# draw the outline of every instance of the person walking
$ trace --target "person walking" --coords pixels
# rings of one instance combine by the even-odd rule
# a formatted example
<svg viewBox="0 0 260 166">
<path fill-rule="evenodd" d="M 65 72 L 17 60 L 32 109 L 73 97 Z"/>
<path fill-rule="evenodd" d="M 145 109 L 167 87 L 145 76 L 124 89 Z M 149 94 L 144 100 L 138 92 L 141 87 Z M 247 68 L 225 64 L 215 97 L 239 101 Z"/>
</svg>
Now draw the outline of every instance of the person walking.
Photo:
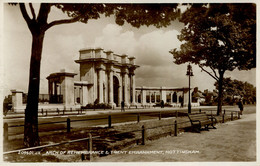
<svg viewBox="0 0 260 166">
<path fill-rule="evenodd" d="M 240 110 L 241 115 L 242 115 L 243 109 L 243 105 L 242 98 L 240 98 L 238 103 L 237 103 Z"/>
<path fill-rule="evenodd" d="M 121 112 L 124 112 L 125 110 L 124 105 L 125 107 L 125 105 L 124 101 L 121 101 Z"/>
<path fill-rule="evenodd" d="M 164 102 L 165 101 L 161 100 L 161 108 L 164 108 Z"/>
</svg>

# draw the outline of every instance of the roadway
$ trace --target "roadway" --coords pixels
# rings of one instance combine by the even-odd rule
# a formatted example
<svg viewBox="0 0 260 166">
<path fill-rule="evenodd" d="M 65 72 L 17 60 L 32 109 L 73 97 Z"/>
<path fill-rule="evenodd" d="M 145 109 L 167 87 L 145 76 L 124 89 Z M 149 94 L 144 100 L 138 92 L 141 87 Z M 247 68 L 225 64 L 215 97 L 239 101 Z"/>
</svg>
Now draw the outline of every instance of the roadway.
<svg viewBox="0 0 260 166">
<path fill-rule="evenodd" d="M 53 130 L 54 131 L 66 131 L 67 122 L 67 118 L 70 118 L 71 124 L 71 130 L 78 130 L 82 128 L 88 127 L 95 126 L 103 127 L 108 126 L 108 116 L 111 115 L 112 126 L 119 123 L 126 123 L 137 122 L 138 114 L 140 115 L 140 121 L 146 120 L 159 119 L 161 112 L 161 118 L 174 117 L 177 110 L 181 116 L 181 112 L 187 113 L 187 108 L 149 108 L 147 109 L 128 109 L 124 112 L 122 112 L 118 109 L 114 110 L 105 110 L 87 111 L 82 114 L 76 115 L 71 115 L 47 116 L 42 116 L 38 118 L 38 122 L 39 126 L 38 127 L 39 133 L 47 133 L 51 134 Z M 9 128 L 8 129 L 8 134 L 10 138 L 16 138 L 23 135 L 23 130 L 24 118 L 22 117 L 17 118 L 7 118 L 3 120 L 4 123 L 8 123 Z M 192 108 L 192 111 L 197 111 L 200 109 L 203 111 L 209 110 L 213 110 L 213 115 L 216 110 L 216 106 L 211 106 L 209 107 L 198 107 Z M 237 110 L 237 107 L 231 106 L 226 106 L 222 109 L 233 110 Z M 19 127 L 10 127 L 12 126 L 21 126 Z"/>
</svg>

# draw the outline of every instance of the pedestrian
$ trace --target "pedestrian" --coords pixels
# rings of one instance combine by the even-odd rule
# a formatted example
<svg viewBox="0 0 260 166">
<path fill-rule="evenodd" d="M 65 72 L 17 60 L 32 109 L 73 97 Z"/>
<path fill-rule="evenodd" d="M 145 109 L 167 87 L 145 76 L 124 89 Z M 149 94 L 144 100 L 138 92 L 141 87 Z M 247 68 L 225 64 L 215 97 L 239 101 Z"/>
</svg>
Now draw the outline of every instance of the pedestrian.
<svg viewBox="0 0 260 166">
<path fill-rule="evenodd" d="M 121 112 L 125 111 L 125 107 L 124 109 L 125 104 L 124 101 L 121 101 Z"/>
<path fill-rule="evenodd" d="M 161 108 L 164 108 L 164 102 L 165 101 L 161 100 Z"/>
<path fill-rule="evenodd" d="M 243 103 L 241 98 L 240 98 L 238 103 L 237 104 L 240 110 L 241 115 L 242 115 L 243 109 Z"/>
<path fill-rule="evenodd" d="M 94 111 L 96 108 L 98 103 L 98 99 L 97 98 L 94 102 Z"/>
</svg>

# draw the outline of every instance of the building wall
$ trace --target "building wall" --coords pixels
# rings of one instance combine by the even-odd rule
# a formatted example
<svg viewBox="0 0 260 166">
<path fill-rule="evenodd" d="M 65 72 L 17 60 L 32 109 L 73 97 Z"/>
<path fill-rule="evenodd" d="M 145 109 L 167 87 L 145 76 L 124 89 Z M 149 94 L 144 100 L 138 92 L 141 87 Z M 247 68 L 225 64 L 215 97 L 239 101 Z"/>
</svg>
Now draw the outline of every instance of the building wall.
<svg viewBox="0 0 260 166">
<path fill-rule="evenodd" d="M 129 57 L 129 59 L 127 55 L 119 55 L 115 54 L 111 51 L 105 51 L 100 48 L 95 49 L 86 49 L 80 50 L 79 60 L 74 61 L 80 64 L 79 71 L 80 69 L 80 81 L 73 84 L 73 77 L 67 78 L 61 78 L 65 80 L 61 82 L 61 92 L 67 104 L 75 104 L 75 99 L 74 95 L 80 97 L 80 104 L 92 104 L 96 101 L 99 103 L 108 103 L 114 106 L 116 104 L 120 106 L 121 101 L 124 100 L 126 106 L 137 103 L 141 103 L 143 105 L 152 103 L 152 99 L 156 103 L 162 100 L 165 102 L 170 101 L 170 103 L 174 103 L 172 101 L 173 93 L 176 92 L 177 96 L 177 100 L 175 104 L 180 104 L 179 97 L 182 96 L 184 97 L 184 106 L 188 101 L 188 97 L 187 88 L 183 94 L 184 88 L 155 87 L 139 87 L 135 88 L 135 69 L 140 66 L 135 65 L 135 57 Z M 118 97 L 118 103 L 115 103 L 114 98 L 113 77 L 117 78 L 119 82 Z M 79 92 L 75 91 L 74 85 L 78 87 Z M 132 101 L 130 100 L 132 95 Z M 78 94 L 74 93 L 77 92 Z"/>
</svg>

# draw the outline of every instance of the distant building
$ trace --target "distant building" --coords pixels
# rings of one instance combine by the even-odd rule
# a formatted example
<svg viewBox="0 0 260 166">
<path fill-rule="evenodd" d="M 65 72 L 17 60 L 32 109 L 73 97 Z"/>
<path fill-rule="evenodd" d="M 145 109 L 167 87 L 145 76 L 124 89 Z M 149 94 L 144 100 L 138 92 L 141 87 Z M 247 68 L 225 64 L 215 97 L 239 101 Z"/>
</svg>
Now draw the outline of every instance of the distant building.
<svg viewBox="0 0 260 166">
<path fill-rule="evenodd" d="M 126 106 L 139 106 L 154 105 L 162 100 L 170 105 L 179 107 L 182 106 L 186 106 L 188 102 L 188 88 L 168 87 L 136 87 L 135 82 L 135 71 L 139 66 L 135 64 L 135 57 L 129 57 L 126 55 L 120 55 L 116 54 L 111 51 L 106 51 L 101 48 L 88 48 L 79 50 L 79 59 L 74 62 L 79 63 L 79 81 L 74 80 L 75 73 L 67 72 L 64 70 L 51 74 L 47 77 L 48 81 L 49 97 L 43 96 L 43 100 L 48 100 L 49 103 L 62 104 L 67 107 L 74 107 L 79 105 L 84 106 L 95 103 L 105 103 L 115 107 L 120 106 L 121 101 L 124 101 Z M 199 102 L 194 102 L 191 106 L 198 106 Z M 16 95 L 22 94 L 19 90 Z M 12 94 L 16 93 L 14 90 Z"/>
</svg>

